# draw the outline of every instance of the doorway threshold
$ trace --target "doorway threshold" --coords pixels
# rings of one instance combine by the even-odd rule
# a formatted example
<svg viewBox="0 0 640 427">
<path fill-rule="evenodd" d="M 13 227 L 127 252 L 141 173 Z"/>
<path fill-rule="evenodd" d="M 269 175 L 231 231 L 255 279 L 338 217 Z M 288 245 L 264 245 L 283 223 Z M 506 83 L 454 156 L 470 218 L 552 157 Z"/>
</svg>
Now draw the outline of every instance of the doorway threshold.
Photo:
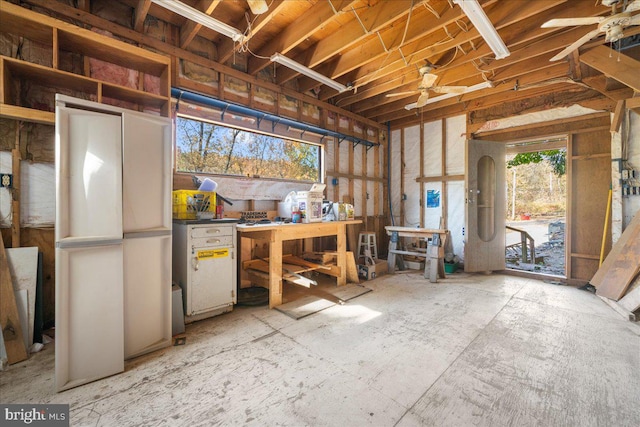
<svg viewBox="0 0 640 427">
<path fill-rule="evenodd" d="M 551 283 L 556 283 L 562 285 L 577 286 L 581 286 L 587 283 L 583 281 L 579 283 L 574 279 L 568 279 L 564 276 L 550 274 L 519 270 L 508 268 L 500 272 L 506 275 L 509 275 L 526 278 L 535 279 Z"/>
</svg>

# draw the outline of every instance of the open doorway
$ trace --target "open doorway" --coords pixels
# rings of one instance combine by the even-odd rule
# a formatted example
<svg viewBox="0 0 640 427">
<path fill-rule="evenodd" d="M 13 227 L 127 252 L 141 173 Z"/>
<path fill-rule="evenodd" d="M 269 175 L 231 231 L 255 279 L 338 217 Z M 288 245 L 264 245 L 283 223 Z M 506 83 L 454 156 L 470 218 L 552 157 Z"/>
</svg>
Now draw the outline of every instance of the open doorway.
<svg viewBox="0 0 640 427">
<path fill-rule="evenodd" d="M 566 277 L 565 242 L 566 208 L 567 197 L 566 178 L 566 156 L 567 138 L 562 136 L 547 139 L 507 144 L 506 155 L 506 172 L 507 200 L 505 246 L 506 268 L 561 277 Z"/>
</svg>

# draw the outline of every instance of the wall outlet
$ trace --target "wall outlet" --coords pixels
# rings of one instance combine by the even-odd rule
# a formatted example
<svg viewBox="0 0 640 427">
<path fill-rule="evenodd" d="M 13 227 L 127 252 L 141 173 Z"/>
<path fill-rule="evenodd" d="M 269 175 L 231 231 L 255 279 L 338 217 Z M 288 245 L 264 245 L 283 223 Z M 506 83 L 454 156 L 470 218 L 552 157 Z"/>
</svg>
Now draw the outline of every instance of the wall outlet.
<svg viewBox="0 0 640 427">
<path fill-rule="evenodd" d="M 8 188 L 12 188 L 13 186 L 13 178 L 12 174 L 2 174 L 0 177 L 0 187 Z"/>
</svg>

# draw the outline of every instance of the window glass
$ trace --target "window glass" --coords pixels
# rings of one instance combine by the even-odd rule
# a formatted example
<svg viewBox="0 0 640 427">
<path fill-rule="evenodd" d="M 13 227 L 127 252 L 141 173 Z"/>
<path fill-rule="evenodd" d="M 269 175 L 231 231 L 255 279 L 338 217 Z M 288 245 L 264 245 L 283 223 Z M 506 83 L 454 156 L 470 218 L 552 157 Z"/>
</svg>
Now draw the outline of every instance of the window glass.
<svg viewBox="0 0 640 427">
<path fill-rule="evenodd" d="M 196 172 L 205 173 L 311 181 L 320 181 L 320 172 L 321 146 L 270 135 L 261 134 L 185 117 L 180 116 L 176 117 L 176 168 L 178 172 Z"/>
</svg>

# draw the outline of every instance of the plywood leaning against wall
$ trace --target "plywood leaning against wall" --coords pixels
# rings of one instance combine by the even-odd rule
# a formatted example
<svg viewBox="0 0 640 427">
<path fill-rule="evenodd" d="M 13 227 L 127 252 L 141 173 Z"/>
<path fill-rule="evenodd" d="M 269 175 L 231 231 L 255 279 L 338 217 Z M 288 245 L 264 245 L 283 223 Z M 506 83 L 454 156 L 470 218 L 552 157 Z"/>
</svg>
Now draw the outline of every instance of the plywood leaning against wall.
<svg viewBox="0 0 640 427">
<path fill-rule="evenodd" d="M 596 273 L 591 280 L 591 284 L 597 289 L 597 295 L 606 297 L 617 301 L 621 299 L 625 294 L 629 286 L 640 271 L 640 214 L 636 214 L 633 220 L 625 230 L 620 238 L 613 247 Z"/>
</svg>

